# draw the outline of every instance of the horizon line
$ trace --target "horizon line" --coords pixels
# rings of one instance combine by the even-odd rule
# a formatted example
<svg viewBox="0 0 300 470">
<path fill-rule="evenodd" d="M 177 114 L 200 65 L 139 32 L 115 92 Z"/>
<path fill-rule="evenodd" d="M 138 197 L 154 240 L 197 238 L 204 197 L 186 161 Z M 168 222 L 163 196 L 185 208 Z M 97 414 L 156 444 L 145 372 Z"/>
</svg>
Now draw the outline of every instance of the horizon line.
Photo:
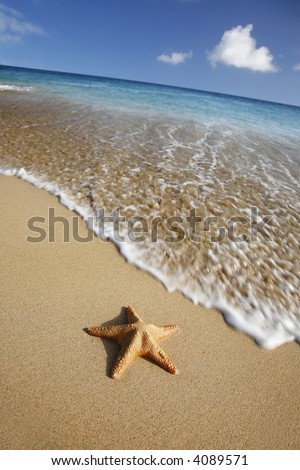
<svg viewBox="0 0 300 470">
<path fill-rule="evenodd" d="M 0 63 L 0 67 L 15 68 L 27 70 L 31 70 L 39 72 L 50 72 L 55 73 L 75 75 L 89 77 L 99 78 L 103 78 L 111 80 L 117 80 L 130 82 L 148 85 L 161 86 L 178 89 L 191 91 L 196 92 L 200 92 L 210 94 L 214 94 L 223 96 L 227 97 L 236 98 L 244 100 L 251 100 L 255 101 L 269 104 L 273 104 L 292 107 L 295 108 L 300 108 L 300 105 L 297 105 L 283 102 L 268 100 L 260 98 L 256 98 L 215 91 L 208 90 L 204 90 L 199 88 L 191 88 L 183 86 L 166 84 L 167 83 L 158 83 L 139 80 L 127 79 L 129 78 L 111 77 L 105 76 L 88 73 L 63 71 L 61 70 L 46 69 L 13 65 L 6 65 Z"/>
</svg>

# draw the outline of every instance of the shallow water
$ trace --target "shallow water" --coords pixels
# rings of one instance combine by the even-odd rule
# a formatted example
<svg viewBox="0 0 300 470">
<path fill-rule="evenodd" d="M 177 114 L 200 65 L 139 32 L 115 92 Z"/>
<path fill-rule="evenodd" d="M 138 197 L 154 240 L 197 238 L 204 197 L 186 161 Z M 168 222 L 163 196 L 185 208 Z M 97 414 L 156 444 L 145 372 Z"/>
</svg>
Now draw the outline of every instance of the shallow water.
<svg viewBox="0 0 300 470">
<path fill-rule="evenodd" d="M 262 345 L 271 348 L 300 336 L 299 259 L 299 217 L 300 195 L 299 173 L 300 139 L 300 108 L 199 93 L 192 91 L 129 82 L 102 80 L 89 77 L 63 76 L 60 84 L 58 75 L 49 73 L 47 79 L 29 75 L 7 74 L 2 81 L 0 69 L 1 136 L 0 151 L 2 173 L 14 173 L 61 196 L 61 201 L 89 219 L 89 225 L 100 234 L 99 215 L 102 208 L 107 216 L 117 209 L 126 220 L 120 224 L 119 233 L 113 233 L 112 223 L 104 225 L 105 235 L 111 237 L 129 261 L 151 272 L 163 282 L 169 290 L 178 289 L 196 302 L 219 308 L 233 325 L 248 332 Z M 199 218 L 193 227 L 192 215 Z M 142 223 L 143 231 L 137 232 Z"/>
</svg>

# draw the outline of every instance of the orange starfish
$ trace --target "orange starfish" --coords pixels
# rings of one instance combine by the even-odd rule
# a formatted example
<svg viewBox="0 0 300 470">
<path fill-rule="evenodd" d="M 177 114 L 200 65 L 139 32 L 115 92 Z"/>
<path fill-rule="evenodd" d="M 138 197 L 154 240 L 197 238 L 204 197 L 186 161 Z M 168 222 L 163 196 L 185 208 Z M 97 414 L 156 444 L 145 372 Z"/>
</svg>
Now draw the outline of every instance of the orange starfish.
<svg viewBox="0 0 300 470">
<path fill-rule="evenodd" d="M 92 327 L 87 329 L 87 333 L 94 336 L 113 339 L 121 346 L 121 349 L 111 373 L 111 378 L 120 378 L 126 369 L 136 357 L 142 356 L 146 356 L 150 358 L 171 374 L 178 374 L 178 371 L 170 359 L 161 348 L 157 345 L 157 341 L 168 336 L 179 329 L 176 325 L 170 325 L 159 327 L 152 325 L 146 325 L 132 306 L 128 306 L 127 311 L 127 316 L 128 324 L 123 325 Z"/>
</svg>

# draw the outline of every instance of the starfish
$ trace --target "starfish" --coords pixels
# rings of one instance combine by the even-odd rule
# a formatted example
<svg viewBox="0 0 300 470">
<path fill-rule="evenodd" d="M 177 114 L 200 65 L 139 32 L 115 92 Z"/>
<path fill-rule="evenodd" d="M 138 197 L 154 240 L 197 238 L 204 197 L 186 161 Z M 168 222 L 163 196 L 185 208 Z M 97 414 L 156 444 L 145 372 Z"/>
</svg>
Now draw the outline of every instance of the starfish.
<svg viewBox="0 0 300 470">
<path fill-rule="evenodd" d="M 119 379 L 127 368 L 136 357 L 142 356 L 146 356 L 150 358 L 171 374 L 178 374 L 178 371 L 172 361 L 158 345 L 157 342 L 161 339 L 166 337 L 179 329 L 176 325 L 168 325 L 160 327 L 144 323 L 143 321 L 132 306 L 128 306 L 127 311 L 127 316 L 128 324 L 112 326 L 114 325 L 87 328 L 87 333 L 91 335 L 103 338 L 109 338 L 114 340 L 122 347 L 112 370 L 111 377 L 114 379 Z"/>
</svg>

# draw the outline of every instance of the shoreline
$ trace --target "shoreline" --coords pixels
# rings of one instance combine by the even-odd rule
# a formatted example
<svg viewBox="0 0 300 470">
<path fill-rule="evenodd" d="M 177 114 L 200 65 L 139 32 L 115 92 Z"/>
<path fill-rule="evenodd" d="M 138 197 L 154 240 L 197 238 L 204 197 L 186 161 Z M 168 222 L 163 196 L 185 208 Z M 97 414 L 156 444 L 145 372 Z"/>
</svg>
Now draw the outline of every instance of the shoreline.
<svg viewBox="0 0 300 470">
<path fill-rule="evenodd" d="M 113 117 L 110 131 L 105 128 L 105 114 L 86 112 L 86 130 L 82 129 L 80 108 L 74 117 L 67 100 L 49 102 L 45 98 L 23 93 L 18 98 L 7 94 L 3 102 L 3 115 L 6 125 L 3 131 L 3 172 L 16 174 L 23 179 L 58 196 L 61 203 L 85 219 L 105 207 L 109 214 L 117 207 L 123 208 L 129 217 L 136 215 L 137 210 L 148 221 L 162 215 L 165 221 L 171 215 L 185 217 L 193 205 L 203 220 L 200 245 L 187 235 L 181 245 L 165 243 L 163 237 L 169 229 L 166 223 L 161 228 L 160 243 L 146 243 L 142 245 L 118 243 L 120 251 L 129 262 L 152 274 L 172 292 L 176 289 L 196 303 L 220 310 L 229 324 L 250 335 L 265 348 L 272 349 L 299 337 L 298 309 L 299 305 L 296 259 L 298 231 L 297 219 L 293 210 L 292 192 L 285 191 L 285 196 L 276 200 L 258 180 L 243 176 L 252 174 L 252 158 L 244 158 L 247 168 L 226 171 L 223 165 L 231 169 L 231 157 L 214 169 L 214 131 L 209 137 L 213 142 L 206 142 L 203 149 L 209 161 L 190 161 L 185 173 L 181 152 L 167 153 L 165 170 L 154 161 L 149 166 L 148 153 L 137 151 L 143 143 L 145 137 L 153 142 L 155 155 L 163 143 L 170 146 L 177 134 L 166 137 L 157 134 L 157 122 L 154 131 L 149 123 L 151 131 L 147 138 L 140 127 L 140 136 L 134 143 L 127 141 L 125 131 L 136 130 L 137 122 Z M 237 233 L 241 230 L 251 236 L 253 222 L 254 242 L 252 247 L 246 243 L 213 243 L 211 235 L 220 230 L 230 239 L 231 222 L 237 215 L 247 219 L 243 225 L 238 221 Z M 262 226 L 256 226 L 257 217 L 253 218 L 249 211 L 254 204 L 263 220 Z M 210 224 L 211 213 L 216 213 L 220 220 L 207 231 L 205 227 L 206 220 Z M 184 133 L 187 143 L 193 143 L 200 130 L 190 135 L 187 128 Z M 116 130 L 117 143 L 121 135 L 126 140 L 115 148 L 110 140 Z M 230 146 L 223 154 L 230 155 L 236 139 L 225 144 Z M 277 214 L 268 226 L 264 216 Z M 181 225 L 188 234 L 188 216 Z M 268 152 L 274 154 L 267 141 L 260 144 L 265 148 L 268 144 Z M 108 174 L 117 175 L 117 182 L 110 178 Z M 172 164 L 170 155 L 175 156 L 176 166 Z M 199 170 L 200 182 L 193 179 Z M 298 182 L 291 177 L 292 188 Z M 232 198 L 232 184 L 237 196 Z M 273 246 L 268 243 L 268 237 L 274 241 Z M 133 158 L 127 159 L 127 149 Z M 276 227 L 285 227 L 282 233 Z M 69 162 L 69 155 L 75 155 Z"/>
<path fill-rule="evenodd" d="M 167 278 L 158 270 L 142 262 L 132 254 L 130 249 L 124 249 L 123 245 L 112 242 L 116 248 L 128 263 L 152 276 L 159 282 L 161 282 L 169 293 L 178 292 L 195 304 L 203 308 L 214 309 L 220 313 L 227 324 L 238 331 L 246 334 L 260 346 L 266 349 L 272 350 L 290 342 L 296 342 L 300 345 L 300 339 L 299 334 L 295 334 L 287 329 L 283 329 L 281 325 L 265 331 L 241 316 L 240 311 L 235 309 L 227 304 L 223 299 L 211 305 L 206 305 L 206 297 L 202 298 L 203 302 L 202 304 L 192 291 L 188 291 L 181 289 L 176 285 L 172 287 L 172 281 Z M 51 195 L 57 198 L 58 202 L 68 210 L 75 213 L 75 217 L 79 217 L 88 227 L 88 220 L 91 214 L 82 207 L 77 204 L 68 196 L 64 192 L 60 192 L 55 184 L 46 182 L 42 182 L 39 178 L 28 174 L 24 168 L 17 170 L 4 170 L 0 168 L 0 176 L 12 176 L 20 179 L 40 190 L 46 191 Z M 93 230 L 93 237 L 98 238 L 98 233 Z M 106 240 L 101 240 L 105 243 L 109 242 Z M 110 237 L 108 232 L 107 237 Z"/>
<path fill-rule="evenodd" d="M 247 335 L 227 326 L 219 312 L 196 305 L 179 293 L 168 293 L 161 283 L 150 275 L 127 263 L 114 245 L 95 238 L 92 243 L 63 242 L 61 230 L 55 243 L 44 242 L 37 244 L 25 242 L 28 234 L 27 220 L 34 215 L 47 217 L 48 207 L 55 207 L 56 213 L 70 219 L 74 214 L 59 203 L 56 197 L 13 176 L 0 175 L 1 209 L 1 286 L 1 383 L 0 388 L 1 410 L 0 440 L 2 449 L 273 449 L 298 449 L 300 444 L 299 425 L 300 348 L 297 343 L 287 343 L 272 351 L 260 348 Z M 114 342 L 90 337 L 82 330 L 88 326 L 124 322 L 124 307 L 133 304 L 146 322 L 157 325 L 178 324 L 181 331 L 160 344 L 180 370 L 180 375 L 172 376 L 148 360 L 138 357 L 119 382 L 110 379 L 109 374 L 119 348 Z M 85 222 L 79 219 L 80 233 L 86 233 Z"/>
</svg>

